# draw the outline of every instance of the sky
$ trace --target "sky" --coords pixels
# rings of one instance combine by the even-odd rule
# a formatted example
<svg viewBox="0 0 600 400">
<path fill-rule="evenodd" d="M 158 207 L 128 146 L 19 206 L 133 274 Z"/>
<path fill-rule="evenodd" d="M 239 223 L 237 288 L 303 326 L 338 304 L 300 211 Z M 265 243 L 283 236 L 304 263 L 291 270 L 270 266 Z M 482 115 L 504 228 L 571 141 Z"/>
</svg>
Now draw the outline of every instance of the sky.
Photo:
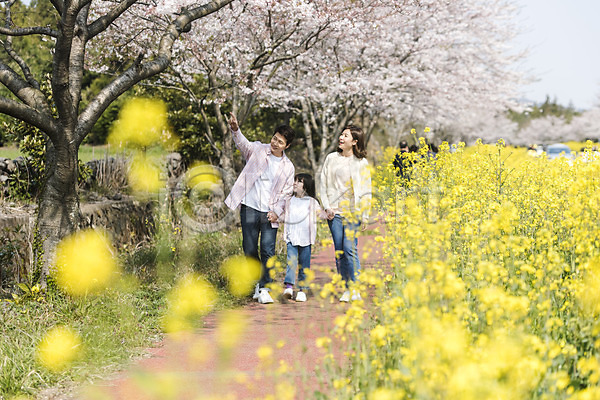
<svg viewBox="0 0 600 400">
<path fill-rule="evenodd" d="M 521 8 L 518 20 L 524 31 L 517 40 L 517 47 L 530 48 L 530 53 L 520 67 L 533 74 L 539 80 L 522 88 L 524 99 L 542 103 L 548 95 L 562 105 L 572 104 L 576 109 L 587 109 L 600 103 L 600 20 L 600 0 L 513 0 Z"/>
</svg>

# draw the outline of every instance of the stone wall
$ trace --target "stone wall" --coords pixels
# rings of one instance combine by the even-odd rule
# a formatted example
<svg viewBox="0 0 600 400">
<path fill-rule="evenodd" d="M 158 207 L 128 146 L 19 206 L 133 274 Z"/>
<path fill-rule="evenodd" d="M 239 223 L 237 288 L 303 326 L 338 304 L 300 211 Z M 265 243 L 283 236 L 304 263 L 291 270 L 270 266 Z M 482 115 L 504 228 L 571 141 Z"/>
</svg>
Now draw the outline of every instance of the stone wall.
<svg viewBox="0 0 600 400">
<path fill-rule="evenodd" d="M 81 209 L 83 218 L 82 227 L 104 228 L 111 236 L 113 245 L 120 250 L 126 247 L 131 247 L 148 240 L 154 232 L 154 218 L 155 202 L 149 201 L 140 201 L 133 198 L 127 198 L 117 201 L 108 200 L 92 203 L 82 204 Z M 33 252 L 33 232 L 35 224 L 35 206 L 28 209 L 10 209 L 0 210 L 0 287 L 5 288 L 25 279 L 30 268 Z"/>
<path fill-rule="evenodd" d="M 9 185 L 9 181 L 12 176 L 19 171 L 20 175 L 26 173 L 27 165 L 26 160 L 22 157 L 18 157 L 13 160 L 4 157 L 0 157 L 0 198 L 4 198 L 8 197 L 9 191 L 8 189 Z"/>
</svg>

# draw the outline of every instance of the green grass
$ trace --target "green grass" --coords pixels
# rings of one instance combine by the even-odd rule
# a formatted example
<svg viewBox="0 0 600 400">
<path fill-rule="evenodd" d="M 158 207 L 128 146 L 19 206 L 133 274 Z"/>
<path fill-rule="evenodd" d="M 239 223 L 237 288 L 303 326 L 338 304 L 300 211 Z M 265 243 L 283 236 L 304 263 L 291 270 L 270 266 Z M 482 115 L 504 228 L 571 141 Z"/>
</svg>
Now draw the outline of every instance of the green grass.
<svg viewBox="0 0 600 400">
<path fill-rule="evenodd" d="M 127 152 L 122 149 L 107 145 L 98 145 L 94 146 L 90 145 L 81 145 L 79 151 L 79 158 L 82 162 L 86 163 L 94 159 L 101 159 L 108 156 L 113 156 L 122 155 Z M 23 155 L 19 150 L 16 145 L 10 145 L 8 146 L 0 147 L 0 157 L 3 157 L 13 159 Z M 161 150 L 157 147 L 148 150 L 148 153 L 154 155 L 158 153 Z"/>
<path fill-rule="evenodd" d="M 6 146 L 0 147 L 0 157 L 4 157 L 10 159 L 14 159 L 22 155 L 19 150 L 15 145 L 9 145 L 11 146 Z"/>
<path fill-rule="evenodd" d="M 219 301 L 215 309 L 231 308 L 244 303 L 248 300 L 235 298 L 225 290 L 224 282 L 217 272 L 222 260 L 234 254 L 242 254 L 240 231 L 236 230 L 230 233 L 221 233 L 202 234 L 186 240 L 188 244 L 185 251 L 181 241 L 176 240 L 174 246 L 177 250 L 168 256 L 161 255 L 160 245 L 142 248 L 120 256 L 124 279 L 101 294 L 85 299 L 75 299 L 62 295 L 55 289 L 42 300 L 35 300 L 29 295 L 10 302 L 0 300 L 0 400 L 10 399 L 22 395 L 34 396 L 45 388 L 55 388 L 62 392 L 105 376 L 120 369 L 132 358 L 140 355 L 162 337 L 160 322 L 166 307 L 165 297 L 177 276 L 182 274 L 189 267 L 204 274 L 219 291 Z M 36 362 L 35 355 L 36 347 L 46 332 L 56 325 L 68 325 L 80 335 L 83 345 L 83 355 L 67 370 L 61 373 L 50 372 Z M 157 272 L 162 263 L 180 271 L 164 280 Z"/>
</svg>

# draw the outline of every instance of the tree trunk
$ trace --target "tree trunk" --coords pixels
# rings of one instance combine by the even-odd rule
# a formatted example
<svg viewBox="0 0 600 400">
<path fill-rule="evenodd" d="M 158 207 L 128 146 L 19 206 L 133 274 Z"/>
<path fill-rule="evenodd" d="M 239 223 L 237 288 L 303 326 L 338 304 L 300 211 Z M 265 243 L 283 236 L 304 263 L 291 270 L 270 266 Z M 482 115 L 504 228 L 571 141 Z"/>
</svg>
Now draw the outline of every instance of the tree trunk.
<svg viewBox="0 0 600 400">
<path fill-rule="evenodd" d="M 317 170 L 317 161 L 314 149 L 313 140 L 312 130 L 309 116 L 312 114 L 308 101 L 303 99 L 301 102 L 302 111 L 301 112 L 303 123 L 304 133 L 309 162 L 311 166 L 311 171 L 314 177 L 316 176 Z"/>
<path fill-rule="evenodd" d="M 40 283 L 42 287 L 46 287 L 46 280 L 54 263 L 54 254 L 56 247 L 60 240 L 78 228 L 81 220 L 80 204 L 77 190 L 78 168 L 78 145 L 72 142 L 65 141 L 61 146 L 56 147 L 49 141 L 47 147 L 46 181 L 40 197 L 37 219 L 37 236 L 36 241 L 42 243 L 42 248 L 36 250 L 36 264 L 40 269 Z"/>
<path fill-rule="evenodd" d="M 217 118 L 217 124 L 222 134 L 223 140 L 220 160 L 219 161 L 219 166 L 222 170 L 223 174 L 223 180 L 225 193 L 229 193 L 235 182 L 237 175 L 233 163 L 233 140 L 226 120 L 222 113 L 220 105 L 215 103 L 214 108 L 215 114 Z"/>
</svg>

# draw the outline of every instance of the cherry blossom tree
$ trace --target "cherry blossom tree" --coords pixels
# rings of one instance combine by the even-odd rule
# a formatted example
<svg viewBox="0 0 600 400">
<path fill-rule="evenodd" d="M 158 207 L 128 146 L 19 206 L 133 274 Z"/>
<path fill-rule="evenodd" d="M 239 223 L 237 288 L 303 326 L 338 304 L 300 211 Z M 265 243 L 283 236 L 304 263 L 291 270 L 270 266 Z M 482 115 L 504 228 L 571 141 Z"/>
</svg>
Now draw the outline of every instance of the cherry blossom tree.
<svg viewBox="0 0 600 400">
<path fill-rule="evenodd" d="M 196 24 L 174 47 L 174 62 L 157 84 L 163 87 L 185 91 L 203 119 L 202 134 L 211 146 L 224 172 L 225 186 L 230 187 L 236 174 L 233 168 L 233 145 L 228 129 L 226 110 L 235 113 L 241 125 L 283 65 L 308 52 L 333 30 L 337 16 L 349 7 L 347 2 L 320 0 L 315 1 L 301 0 L 266 1 L 262 0 L 243 0 L 236 2 Z M 152 36 L 140 35 L 128 41 L 131 24 L 124 19 L 113 24 L 111 37 L 104 37 L 108 41 L 117 39 L 111 56 L 118 60 L 127 60 L 151 44 Z M 194 84 L 199 78 L 206 84 L 201 92 Z M 209 121 L 209 116 L 215 116 L 217 121 L 215 133 Z M 102 49 L 106 48 L 106 43 L 98 42 L 95 47 Z M 106 65 L 100 64 L 95 67 L 101 71 L 106 71 Z M 95 60 L 90 57 L 90 63 L 94 65 Z M 147 25 L 150 31 L 153 21 Z"/>
<path fill-rule="evenodd" d="M 463 115 L 470 112 L 496 115 L 510 105 L 522 76 L 511 68 L 520 54 L 509 53 L 509 43 L 518 31 L 512 22 L 517 10 L 510 0 L 459 0 L 450 2 L 402 0 L 358 0 L 350 2 L 342 0 L 241 0 L 233 3 L 222 12 L 205 19 L 175 44 L 176 61 L 168 75 L 163 75 L 161 84 L 187 91 L 206 121 L 208 113 L 217 117 L 219 134 L 215 134 L 206 122 L 202 133 L 217 155 L 223 168 L 230 171 L 232 150 L 223 108 L 234 111 L 242 123 L 256 105 L 274 107 L 302 116 L 304 141 L 313 171 L 318 171 L 325 155 L 335 148 L 340 129 L 350 121 L 360 124 L 369 137 L 380 120 L 396 121 L 400 124 L 418 123 L 441 127 L 466 120 Z M 148 46 L 148 38 L 141 34 L 131 39 L 129 23 L 113 24 L 116 45 L 113 55 L 117 60 L 120 54 L 131 55 Z M 200 75 L 207 84 L 206 92 L 194 92 L 189 84 Z"/>
<path fill-rule="evenodd" d="M 313 170 L 319 170 L 326 154 L 335 148 L 337 135 L 343 126 L 350 121 L 361 124 L 369 135 L 379 119 L 395 120 L 399 126 L 409 121 L 440 127 L 457 123 L 459 117 L 470 111 L 494 116 L 514 103 L 510 100 L 516 97 L 516 89 L 522 77 L 510 67 L 519 55 L 507 52 L 510 42 L 517 31 L 511 22 L 517 9 L 508 1 L 494 0 L 481 1 L 461 0 L 452 2 L 395 0 L 391 2 L 360 3 L 365 6 L 339 23 L 340 29 L 329 36 L 312 52 L 297 58 L 294 62 L 283 67 L 270 91 L 265 92 L 268 102 L 294 110 L 303 116 L 307 147 Z"/>
<path fill-rule="evenodd" d="M 143 2 L 136 0 L 109 1 L 105 0 L 51 0 L 56 16 L 54 25 L 21 27 L 14 24 L 11 12 L 14 0 L 7 0 L 0 4 L 4 17 L 4 23 L 0 30 L 3 40 L 3 49 L 11 62 L 0 61 L 0 81 L 13 95 L 0 98 L 0 111 L 38 128 L 48 136 L 47 151 L 47 180 L 39 201 L 37 224 L 39 236 L 43 242 L 43 250 L 36 256 L 43 259 L 41 282 L 44 286 L 55 247 L 60 239 L 78 228 L 80 220 L 80 212 L 77 188 L 78 162 L 78 150 L 81 143 L 106 108 L 122 94 L 139 82 L 162 72 L 171 64 L 173 47 L 184 31 L 190 30 L 193 22 L 210 15 L 233 0 L 207 0 L 203 4 L 190 0 L 152 0 Z M 151 21 L 155 29 L 151 33 L 154 40 L 128 64 L 104 87 L 93 97 L 86 107 L 81 107 L 82 78 L 86 67 L 85 61 L 90 41 L 106 35 L 107 29 L 122 20 L 127 20 L 132 27 L 131 36 L 121 40 L 132 40 L 135 36 L 149 34 L 145 29 Z M 17 53 L 12 46 L 13 39 L 29 36 L 53 42 L 53 57 L 50 101 L 40 88 L 40 78 L 33 75 L 23 55 Z M 106 63 L 114 60 L 104 57 Z"/>
<path fill-rule="evenodd" d="M 570 125 L 562 118 L 552 115 L 550 115 L 545 117 L 532 119 L 529 124 L 518 132 L 518 135 L 513 144 L 518 145 L 526 145 L 534 143 L 545 144 L 549 144 L 571 140 L 573 139 L 571 132 L 572 132 Z"/>
<path fill-rule="evenodd" d="M 571 122 L 572 139 L 578 141 L 583 141 L 590 139 L 597 141 L 600 140 L 600 104 L 585 111 L 580 116 L 575 116 Z"/>
<path fill-rule="evenodd" d="M 483 143 L 495 143 L 502 138 L 506 144 L 513 145 L 523 145 L 524 143 L 518 135 L 518 124 L 510 119 L 505 111 L 491 113 L 484 107 L 483 109 L 472 107 L 471 109 L 459 116 L 457 120 L 453 123 L 444 124 L 444 135 L 439 136 L 438 139 L 450 143 L 464 142 L 468 145 L 473 145 L 478 139 L 482 139 Z"/>
</svg>

